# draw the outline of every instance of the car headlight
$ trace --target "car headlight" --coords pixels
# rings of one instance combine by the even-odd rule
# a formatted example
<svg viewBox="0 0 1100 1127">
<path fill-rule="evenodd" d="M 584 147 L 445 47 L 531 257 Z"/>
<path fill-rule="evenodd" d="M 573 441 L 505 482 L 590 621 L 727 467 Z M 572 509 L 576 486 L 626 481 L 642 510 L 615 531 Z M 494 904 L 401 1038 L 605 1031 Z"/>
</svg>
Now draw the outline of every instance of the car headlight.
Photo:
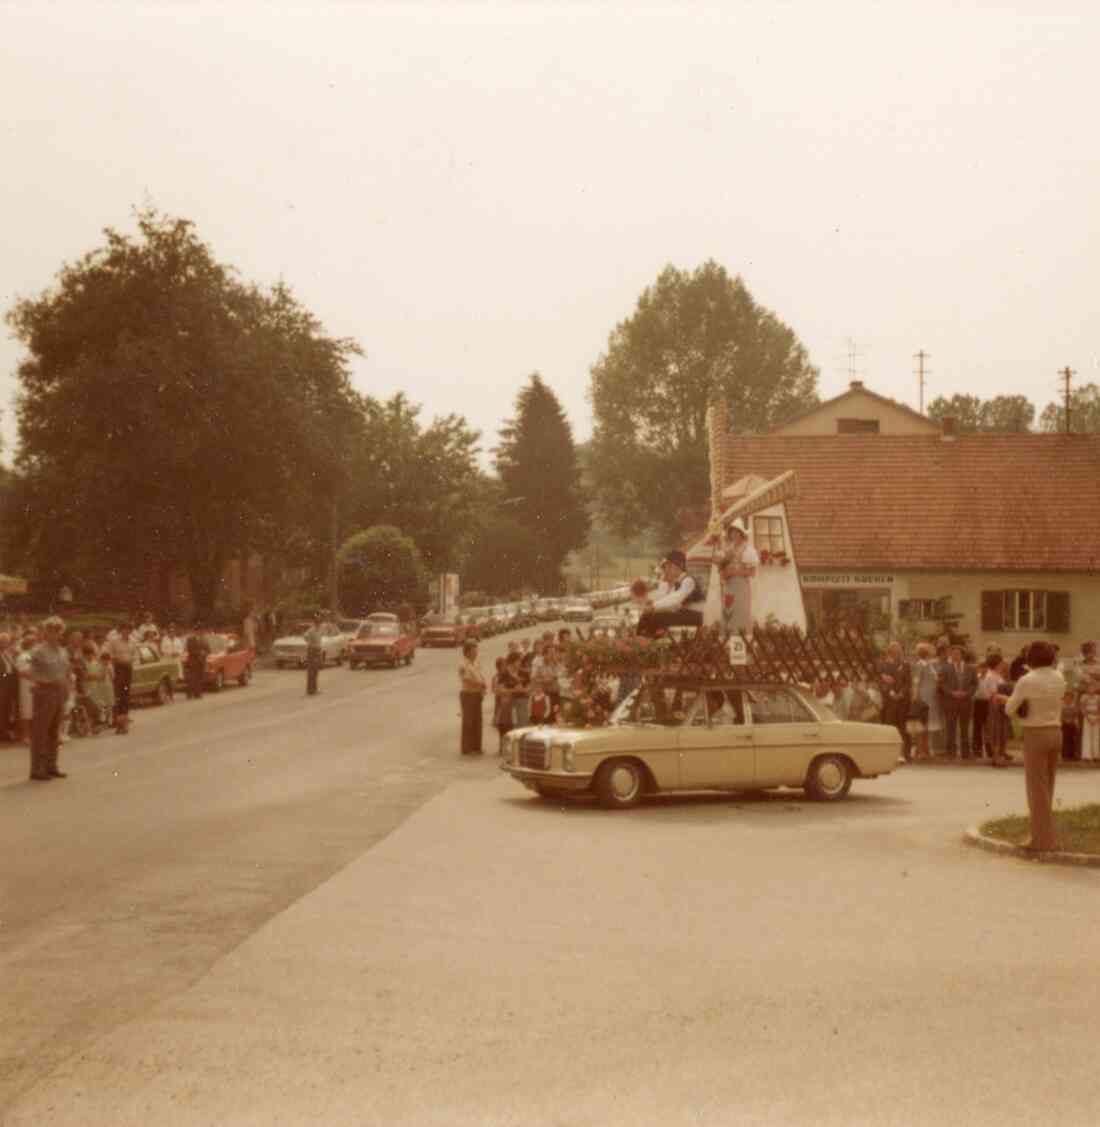
<svg viewBox="0 0 1100 1127">
<path fill-rule="evenodd" d="M 562 764 L 563 771 L 571 772 L 575 772 L 575 756 L 573 746 L 571 742 L 559 742 L 552 745 L 561 750 Z"/>
</svg>

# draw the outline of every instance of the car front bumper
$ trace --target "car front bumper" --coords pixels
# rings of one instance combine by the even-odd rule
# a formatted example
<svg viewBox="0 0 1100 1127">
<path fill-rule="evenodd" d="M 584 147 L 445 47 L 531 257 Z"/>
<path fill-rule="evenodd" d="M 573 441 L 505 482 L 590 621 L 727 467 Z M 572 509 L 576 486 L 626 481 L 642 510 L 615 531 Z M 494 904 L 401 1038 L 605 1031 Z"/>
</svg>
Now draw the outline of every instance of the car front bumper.
<svg viewBox="0 0 1100 1127">
<path fill-rule="evenodd" d="M 500 769 L 530 789 L 535 789 L 536 784 L 546 789 L 572 793 L 582 792 L 591 789 L 593 776 L 591 774 L 542 770 L 519 767 L 513 764 L 501 763 Z"/>
</svg>

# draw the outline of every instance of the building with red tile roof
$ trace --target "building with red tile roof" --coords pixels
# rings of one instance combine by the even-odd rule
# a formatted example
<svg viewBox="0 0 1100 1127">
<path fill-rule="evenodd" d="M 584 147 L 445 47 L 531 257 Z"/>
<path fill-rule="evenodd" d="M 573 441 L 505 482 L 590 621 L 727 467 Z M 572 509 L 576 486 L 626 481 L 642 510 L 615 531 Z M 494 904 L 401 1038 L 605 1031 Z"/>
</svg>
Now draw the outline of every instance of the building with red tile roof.
<svg viewBox="0 0 1100 1127">
<path fill-rule="evenodd" d="M 821 407 L 826 423 L 802 416 L 802 429 L 792 434 L 788 425 L 768 435 L 740 435 L 723 428 L 720 479 L 727 496 L 733 483 L 749 477 L 769 479 L 793 469 L 798 479 L 797 496 L 788 503 L 789 534 L 811 622 L 858 618 L 865 628 L 898 629 L 900 618 L 929 636 L 950 627 L 967 636 L 978 653 L 994 642 L 1010 653 L 1037 636 L 1057 642 L 1064 653 L 1076 652 L 1080 642 L 1100 635 L 1100 535 L 1094 515 L 1100 492 L 1100 435 L 1056 434 L 954 434 L 949 421 L 943 429 L 920 415 L 921 428 L 897 415 L 901 406 L 856 386 L 846 404 L 833 399 Z M 852 397 L 866 419 L 880 399 L 885 424 L 879 432 L 825 429 L 852 414 Z"/>
</svg>

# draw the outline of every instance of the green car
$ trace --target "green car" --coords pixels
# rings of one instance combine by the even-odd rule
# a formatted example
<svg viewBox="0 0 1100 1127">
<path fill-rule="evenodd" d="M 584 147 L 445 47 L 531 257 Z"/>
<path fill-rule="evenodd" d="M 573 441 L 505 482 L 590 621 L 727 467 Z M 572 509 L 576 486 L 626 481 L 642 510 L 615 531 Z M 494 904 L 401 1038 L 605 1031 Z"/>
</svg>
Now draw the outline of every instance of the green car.
<svg viewBox="0 0 1100 1127">
<path fill-rule="evenodd" d="M 165 704 L 172 700 L 174 682 L 179 676 L 179 661 L 161 658 L 156 648 L 142 642 L 137 648 L 137 659 L 133 668 L 131 692 L 131 699 L 151 699 L 160 704 Z"/>
</svg>

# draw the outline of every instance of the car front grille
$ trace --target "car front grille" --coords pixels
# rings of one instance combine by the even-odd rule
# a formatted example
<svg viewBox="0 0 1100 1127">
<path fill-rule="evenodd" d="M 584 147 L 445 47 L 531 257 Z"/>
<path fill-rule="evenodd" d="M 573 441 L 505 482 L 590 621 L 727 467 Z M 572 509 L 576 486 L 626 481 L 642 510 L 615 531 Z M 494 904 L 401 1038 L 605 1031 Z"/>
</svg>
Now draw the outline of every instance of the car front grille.
<svg viewBox="0 0 1100 1127">
<path fill-rule="evenodd" d="M 519 748 L 519 766 L 530 769 L 545 770 L 549 768 L 549 746 L 543 741 L 533 739 L 529 736 L 524 736 L 521 740 Z"/>
</svg>

